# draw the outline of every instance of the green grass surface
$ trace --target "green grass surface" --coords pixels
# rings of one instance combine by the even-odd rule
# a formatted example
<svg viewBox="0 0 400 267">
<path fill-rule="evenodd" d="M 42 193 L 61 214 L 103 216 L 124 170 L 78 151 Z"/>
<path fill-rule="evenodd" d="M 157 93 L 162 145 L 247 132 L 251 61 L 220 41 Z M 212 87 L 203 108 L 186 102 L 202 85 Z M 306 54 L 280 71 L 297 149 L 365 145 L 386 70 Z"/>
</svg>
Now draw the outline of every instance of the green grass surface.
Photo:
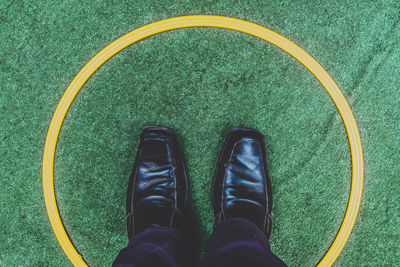
<svg viewBox="0 0 400 267">
<path fill-rule="evenodd" d="M 85 260 L 92 266 L 109 266 L 127 240 L 125 229 L 125 193 L 141 129 L 150 125 L 164 125 L 175 129 L 184 148 L 190 178 L 193 201 L 204 243 L 212 231 L 213 215 L 209 198 L 210 182 L 225 134 L 233 125 L 257 128 L 265 135 L 268 165 L 274 194 L 274 220 L 271 244 L 273 251 L 290 266 L 313 266 L 320 260 L 333 240 L 343 218 L 350 189 L 351 173 L 350 151 L 343 123 L 330 97 L 308 70 L 284 52 L 260 39 L 241 33 L 228 30 L 208 28 L 192 28 L 171 31 L 145 39 L 121 52 L 99 69 L 78 94 L 67 115 L 61 131 L 55 162 L 55 187 L 61 214 L 68 233 Z M 300 45 L 324 66 L 336 81 L 351 105 L 361 133 L 365 159 L 365 178 L 363 198 L 358 219 L 348 243 L 336 262 L 337 266 L 392 266 L 400 264 L 400 181 L 400 5 L 398 1 L 232 1 L 182 1 L 20 1 L 1 1 L 0 6 L 0 155 L 0 266 L 71 266 L 51 230 L 44 205 L 41 182 L 41 162 L 46 132 L 55 107 L 68 84 L 87 61 L 114 39 L 144 24 L 173 16 L 193 14 L 217 14 L 245 19 L 273 29 Z"/>
</svg>

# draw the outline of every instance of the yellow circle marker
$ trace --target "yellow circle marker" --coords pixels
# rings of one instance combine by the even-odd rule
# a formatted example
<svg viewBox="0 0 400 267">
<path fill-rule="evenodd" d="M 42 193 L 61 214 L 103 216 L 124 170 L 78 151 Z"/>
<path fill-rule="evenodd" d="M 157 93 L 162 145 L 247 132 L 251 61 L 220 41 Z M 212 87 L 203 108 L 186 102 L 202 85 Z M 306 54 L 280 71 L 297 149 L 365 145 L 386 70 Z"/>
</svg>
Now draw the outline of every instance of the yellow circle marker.
<svg viewBox="0 0 400 267">
<path fill-rule="evenodd" d="M 345 216 L 337 236 L 329 249 L 317 266 L 331 266 L 340 254 L 350 235 L 356 220 L 361 200 L 363 181 L 363 157 L 360 137 L 357 125 L 349 105 L 339 88 L 324 68 L 313 58 L 297 45 L 274 31 L 250 22 L 238 19 L 220 16 L 204 15 L 193 15 L 166 19 L 149 24 L 132 31 L 116 40 L 103 49 L 84 66 L 69 85 L 58 104 L 51 121 L 48 131 L 44 148 L 42 172 L 44 197 L 47 211 L 51 225 L 60 245 L 74 266 L 87 266 L 72 244 L 61 221 L 55 197 L 53 179 L 54 158 L 57 141 L 60 129 L 65 116 L 76 95 L 89 77 L 105 62 L 111 57 L 128 46 L 142 39 L 155 34 L 173 29 L 189 27 L 215 27 L 235 30 L 253 35 L 271 43 L 279 47 L 294 57 L 313 73 L 330 95 L 342 117 L 346 129 L 351 150 L 352 166 L 352 180 L 350 196 Z"/>
</svg>

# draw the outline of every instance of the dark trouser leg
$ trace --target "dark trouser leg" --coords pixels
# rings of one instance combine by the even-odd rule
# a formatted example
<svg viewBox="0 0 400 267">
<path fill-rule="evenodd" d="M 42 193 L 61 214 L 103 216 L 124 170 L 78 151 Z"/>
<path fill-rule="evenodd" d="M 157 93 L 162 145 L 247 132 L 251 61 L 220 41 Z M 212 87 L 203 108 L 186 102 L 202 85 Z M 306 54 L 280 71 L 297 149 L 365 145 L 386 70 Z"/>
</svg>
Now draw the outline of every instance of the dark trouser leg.
<svg viewBox="0 0 400 267">
<path fill-rule="evenodd" d="M 234 218 L 236 219 L 227 219 L 218 225 L 216 227 L 209 241 L 208 252 L 200 265 L 202 267 L 239 267 L 248 266 L 255 267 L 278 266 L 286 266 L 281 260 L 272 253 L 267 239 L 259 228 L 247 220 Z"/>
<path fill-rule="evenodd" d="M 191 249 L 192 246 L 184 239 L 182 232 L 174 228 L 159 226 L 161 227 L 154 227 L 144 230 L 133 237 L 126 248 L 122 249 L 113 264 L 116 267 L 125 267 L 129 266 L 136 267 L 182 267 L 193 266 L 193 253 Z"/>
</svg>

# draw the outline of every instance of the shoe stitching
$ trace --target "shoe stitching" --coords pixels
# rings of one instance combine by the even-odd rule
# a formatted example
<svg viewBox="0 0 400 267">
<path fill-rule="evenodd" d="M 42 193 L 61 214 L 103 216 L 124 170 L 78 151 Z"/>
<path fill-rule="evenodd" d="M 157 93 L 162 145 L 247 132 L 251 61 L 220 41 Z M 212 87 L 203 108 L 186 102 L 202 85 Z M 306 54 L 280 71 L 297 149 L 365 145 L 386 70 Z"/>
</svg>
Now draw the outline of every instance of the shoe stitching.
<svg viewBox="0 0 400 267">
<path fill-rule="evenodd" d="M 177 185 L 176 166 L 176 159 L 174 165 L 174 156 L 173 151 L 174 150 L 170 149 L 170 144 L 168 141 L 167 146 L 167 150 L 169 155 L 171 159 L 173 173 L 175 178 L 174 186 L 175 190 L 174 199 L 174 207 L 173 211 L 171 215 L 169 226 L 171 227 L 173 226 L 173 222 L 175 215 L 176 210 L 178 210 L 177 203 Z"/>
<path fill-rule="evenodd" d="M 132 215 L 132 236 L 133 236 L 135 232 L 134 215 L 134 211 L 133 204 L 134 200 L 136 183 L 137 177 L 138 167 L 136 167 L 140 164 L 140 160 L 142 152 L 142 141 L 140 137 L 139 142 L 140 145 L 138 149 L 137 162 L 136 166 L 134 166 L 135 170 L 134 177 L 132 184 L 132 190 L 130 202 L 130 207 L 131 211 L 129 212 L 127 216 L 129 216 L 131 213 Z"/>
<path fill-rule="evenodd" d="M 264 164 L 266 160 L 264 157 L 263 153 L 260 154 L 262 154 L 262 164 L 261 162 L 262 169 L 262 173 L 264 176 L 264 187 L 266 192 L 265 197 L 266 197 L 265 201 L 266 207 L 266 212 L 264 218 L 263 232 L 266 234 L 267 227 L 269 227 L 269 222 L 267 226 L 267 221 L 269 214 L 268 210 L 269 208 L 268 190 L 267 181 L 269 178 L 267 175 L 266 166 L 266 164 Z M 257 143 L 261 151 L 262 153 L 264 148 L 258 143 Z"/>
</svg>

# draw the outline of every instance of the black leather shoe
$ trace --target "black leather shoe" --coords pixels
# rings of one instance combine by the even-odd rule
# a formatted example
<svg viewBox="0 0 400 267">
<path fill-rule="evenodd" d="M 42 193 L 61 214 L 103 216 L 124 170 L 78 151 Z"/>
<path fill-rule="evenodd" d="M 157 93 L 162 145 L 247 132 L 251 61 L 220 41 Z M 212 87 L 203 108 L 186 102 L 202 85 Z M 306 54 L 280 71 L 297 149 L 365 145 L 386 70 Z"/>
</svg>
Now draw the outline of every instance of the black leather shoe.
<svg viewBox="0 0 400 267">
<path fill-rule="evenodd" d="M 265 158 L 265 146 L 262 134 L 256 130 L 245 128 L 233 128 L 225 141 L 213 179 L 211 193 L 211 197 L 215 215 L 215 225 L 229 218 L 241 218 L 249 220 L 261 229 L 269 239 L 272 225 L 272 201 L 271 186 L 266 167 Z"/>
<path fill-rule="evenodd" d="M 127 197 L 127 224 L 128 238 L 130 239 L 139 232 L 153 226 L 166 226 L 178 228 L 182 228 L 184 223 L 184 212 L 187 208 L 188 194 L 188 185 L 186 172 L 184 162 L 180 152 L 175 134 L 170 129 L 162 127 L 150 127 L 143 130 L 140 137 L 139 145 L 133 170 L 129 181 Z"/>
</svg>

